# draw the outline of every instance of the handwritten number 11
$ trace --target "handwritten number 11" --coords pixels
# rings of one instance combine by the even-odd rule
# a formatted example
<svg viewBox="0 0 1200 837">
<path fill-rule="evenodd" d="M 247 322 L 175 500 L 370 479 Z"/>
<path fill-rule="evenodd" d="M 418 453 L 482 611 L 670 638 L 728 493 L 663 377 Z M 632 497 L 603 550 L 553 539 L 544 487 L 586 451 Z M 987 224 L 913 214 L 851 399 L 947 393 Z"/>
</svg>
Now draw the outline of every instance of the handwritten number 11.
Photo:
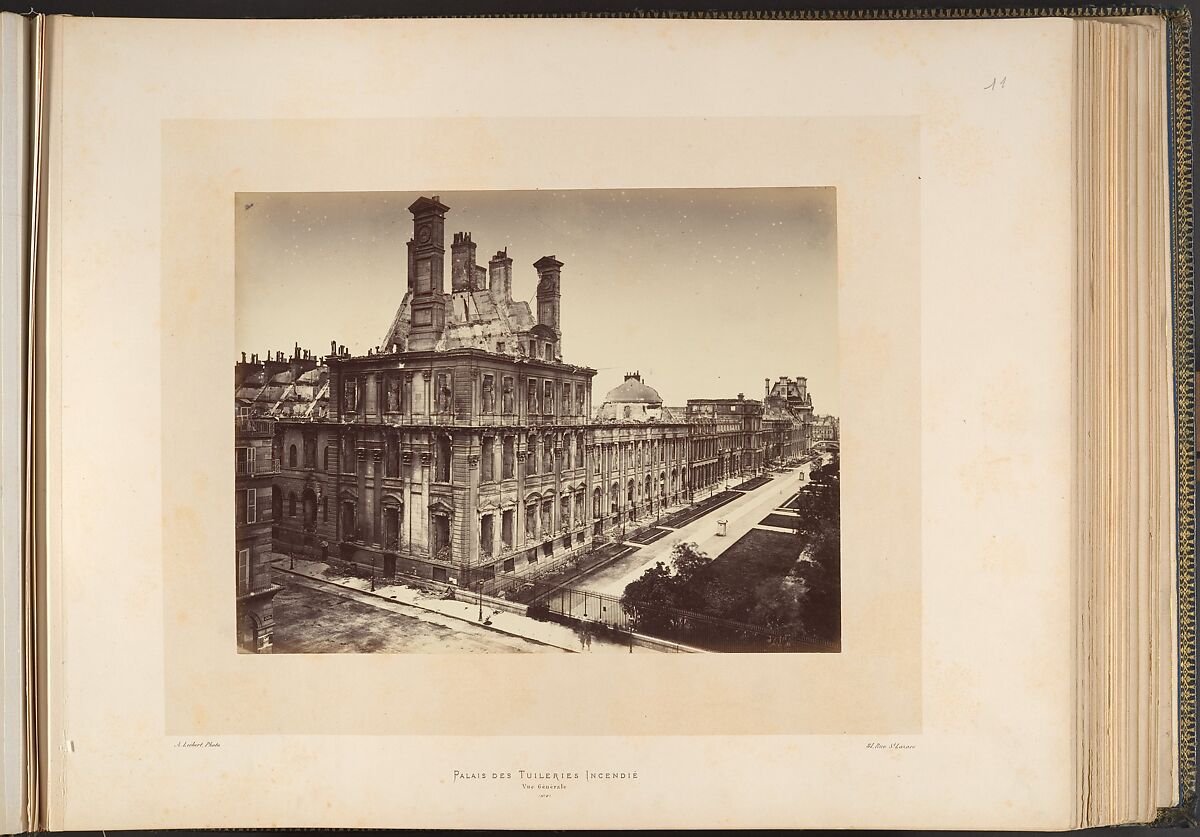
<svg viewBox="0 0 1200 837">
<path fill-rule="evenodd" d="M 999 88 L 1004 88 L 1006 83 L 1006 75 L 1005 77 L 998 79 L 994 77 L 991 83 L 983 88 L 986 90 L 995 90 Z"/>
</svg>

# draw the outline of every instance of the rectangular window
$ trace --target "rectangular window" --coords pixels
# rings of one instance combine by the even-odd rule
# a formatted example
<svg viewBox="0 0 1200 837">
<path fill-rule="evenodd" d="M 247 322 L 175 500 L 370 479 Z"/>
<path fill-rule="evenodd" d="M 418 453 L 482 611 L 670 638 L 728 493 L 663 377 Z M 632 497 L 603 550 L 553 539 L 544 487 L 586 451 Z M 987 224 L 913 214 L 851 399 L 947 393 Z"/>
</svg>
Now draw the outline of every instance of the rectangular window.
<svg viewBox="0 0 1200 837">
<path fill-rule="evenodd" d="M 490 514 L 486 514 L 481 517 L 480 534 L 480 552 L 482 556 L 489 557 L 493 554 L 493 523 L 494 517 Z"/>
<path fill-rule="evenodd" d="M 237 559 L 238 581 L 238 588 L 240 592 L 249 591 L 252 578 L 251 568 L 250 553 L 249 548 L 238 549 Z"/>
<path fill-rule="evenodd" d="M 562 383 L 562 394 L 561 398 L 562 412 L 565 416 L 570 413 L 572 403 L 571 396 L 571 383 Z"/>
<path fill-rule="evenodd" d="M 501 537 L 504 548 L 511 549 L 513 545 L 514 511 L 510 509 L 502 512 L 501 529 Z M 510 565 L 511 561 L 505 563 Z M 506 568 L 511 570 L 511 566 Z"/>
<path fill-rule="evenodd" d="M 357 384 L 356 380 L 352 378 L 345 379 L 343 390 L 344 395 L 343 402 L 343 411 L 349 413 L 357 411 Z"/>
<path fill-rule="evenodd" d="M 486 482 L 491 482 L 494 478 L 494 438 L 490 436 L 485 436 L 482 441 L 481 456 L 481 481 Z"/>
<path fill-rule="evenodd" d="M 512 377 L 506 376 L 502 378 L 502 410 L 504 414 L 509 415 L 515 413 L 514 396 L 514 386 Z"/>
<path fill-rule="evenodd" d="M 435 473 L 434 480 L 437 482 L 446 482 L 450 481 L 452 453 L 451 440 L 447 437 L 443 436 L 438 438 L 435 450 Z"/>
<path fill-rule="evenodd" d="M 401 388 L 400 379 L 394 375 L 389 375 L 386 380 L 386 410 L 389 412 L 399 412 L 401 408 L 400 403 L 400 398 Z"/>
<path fill-rule="evenodd" d="M 437 413 L 447 413 L 451 411 L 451 400 L 452 394 L 450 382 L 450 375 L 447 373 L 438 373 L 435 377 L 435 388 L 434 399 Z"/>
<path fill-rule="evenodd" d="M 529 379 L 527 382 L 527 413 L 531 416 L 538 413 L 538 381 L 535 379 Z"/>
<path fill-rule="evenodd" d="M 248 489 L 246 492 L 245 515 L 246 514 L 246 523 L 255 523 L 257 520 L 256 508 L 257 504 L 257 489 Z"/>
<path fill-rule="evenodd" d="M 586 395 L 585 384 L 580 383 L 576 387 L 576 414 L 582 416 L 586 414 Z"/>
<path fill-rule="evenodd" d="M 554 415 L 554 385 L 552 381 L 545 381 L 543 389 L 543 415 Z"/>
<path fill-rule="evenodd" d="M 515 458 L 515 438 L 510 436 L 504 438 L 502 457 L 502 478 L 506 480 L 514 478 Z"/>
<path fill-rule="evenodd" d="M 495 412 L 495 379 L 494 375 L 488 374 L 483 375 L 481 391 L 481 411 L 488 414 Z"/>
<path fill-rule="evenodd" d="M 499 340 L 496 344 L 496 352 L 501 354 L 505 352 L 505 342 Z"/>
<path fill-rule="evenodd" d="M 510 558 L 503 561 L 503 572 L 513 572 L 515 569 L 515 564 L 514 559 Z"/>
<path fill-rule="evenodd" d="M 400 476 L 400 447 L 398 439 L 389 439 L 385 441 L 386 449 L 386 474 L 388 477 L 395 478 Z"/>
<path fill-rule="evenodd" d="M 244 476 L 253 475 L 254 471 L 254 452 L 252 447 L 239 447 L 235 449 L 236 463 L 236 476 Z"/>
</svg>

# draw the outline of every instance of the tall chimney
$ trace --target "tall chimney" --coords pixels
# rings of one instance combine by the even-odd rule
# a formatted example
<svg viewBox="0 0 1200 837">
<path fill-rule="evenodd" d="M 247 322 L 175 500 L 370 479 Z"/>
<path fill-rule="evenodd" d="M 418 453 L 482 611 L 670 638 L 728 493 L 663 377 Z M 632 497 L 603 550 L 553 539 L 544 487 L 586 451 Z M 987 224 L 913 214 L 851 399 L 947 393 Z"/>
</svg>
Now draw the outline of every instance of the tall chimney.
<svg viewBox="0 0 1200 837">
<path fill-rule="evenodd" d="M 469 232 L 457 232 L 454 236 L 452 247 L 452 292 L 456 293 L 471 290 L 471 286 L 475 273 L 476 246 L 473 242 Z"/>
<path fill-rule="evenodd" d="M 507 254 L 507 247 L 503 250 L 499 251 L 490 259 L 488 267 L 489 271 L 489 290 L 492 296 L 497 302 L 504 303 L 511 302 L 512 260 Z"/>
</svg>

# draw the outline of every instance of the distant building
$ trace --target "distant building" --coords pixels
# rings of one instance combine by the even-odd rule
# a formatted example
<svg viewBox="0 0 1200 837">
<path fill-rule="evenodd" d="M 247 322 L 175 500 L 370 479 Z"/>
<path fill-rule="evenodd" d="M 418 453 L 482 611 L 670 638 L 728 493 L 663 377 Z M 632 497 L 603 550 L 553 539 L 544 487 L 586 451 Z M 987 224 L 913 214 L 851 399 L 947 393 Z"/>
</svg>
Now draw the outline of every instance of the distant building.
<svg viewBox="0 0 1200 837">
<path fill-rule="evenodd" d="M 813 444 L 822 443 L 834 443 L 835 445 L 840 443 L 839 419 L 835 416 L 827 415 L 813 416 L 811 428 L 811 436 Z"/>
<path fill-rule="evenodd" d="M 609 391 L 595 417 L 600 421 L 630 421 L 637 422 L 660 421 L 663 415 L 663 403 L 661 397 L 657 391 L 643 382 L 639 372 L 627 373 L 622 384 Z"/>
<path fill-rule="evenodd" d="M 761 402 L 745 398 L 740 392 L 736 399 L 688 399 L 686 409 L 688 419 L 708 420 L 714 423 L 717 443 L 715 467 L 702 472 L 704 477 L 713 476 L 712 482 L 754 475 L 764 467 L 761 432 L 762 424 L 763 406 Z"/>
<path fill-rule="evenodd" d="M 765 463 L 770 466 L 791 462 L 810 448 L 810 427 L 812 416 L 812 402 L 807 390 L 807 378 L 799 377 L 794 380 L 782 375 L 773 385 L 768 377 L 765 381 L 765 388 L 763 420 L 763 446 Z"/>
<path fill-rule="evenodd" d="M 598 535 L 618 526 L 625 527 L 641 518 L 660 514 L 668 506 L 683 503 L 688 499 L 689 426 L 682 411 L 665 408 L 658 392 L 643 381 L 639 372 L 626 375 L 623 383 L 609 391 L 596 414 L 595 424 L 589 430 L 595 456 L 591 470 L 598 483 L 592 490 L 594 533 Z"/>
</svg>

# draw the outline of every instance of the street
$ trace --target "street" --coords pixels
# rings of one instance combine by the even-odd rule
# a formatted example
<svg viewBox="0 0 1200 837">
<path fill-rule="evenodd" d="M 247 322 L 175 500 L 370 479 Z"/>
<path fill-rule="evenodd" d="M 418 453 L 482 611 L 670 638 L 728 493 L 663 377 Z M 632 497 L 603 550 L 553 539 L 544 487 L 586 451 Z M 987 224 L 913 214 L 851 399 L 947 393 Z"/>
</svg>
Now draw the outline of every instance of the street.
<svg viewBox="0 0 1200 837">
<path fill-rule="evenodd" d="M 823 459 L 772 476 L 772 482 L 748 492 L 743 496 L 705 514 L 661 539 L 638 550 L 571 583 L 572 588 L 600 593 L 620 598 L 628 584 L 638 578 L 658 561 L 669 564 L 674 545 L 680 542 L 695 542 L 699 549 L 714 559 L 790 498 L 807 482 L 809 470 Z M 727 520 L 726 536 L 717 535 L 717 520 Z M 806 482 L 800 482 L 799 473 L 804 473 Z"/>
<path fill-rule="evenodd" d="M 564 653 L 562 648 L 498 632 L 480 625 L 435 613 L 402 603 L 389 601 L 344 587 L 293 574 L 279 578 L 285 589 L 275 597 L 274 653 L 446 653 L 471 652 Z"/>
</svg>

